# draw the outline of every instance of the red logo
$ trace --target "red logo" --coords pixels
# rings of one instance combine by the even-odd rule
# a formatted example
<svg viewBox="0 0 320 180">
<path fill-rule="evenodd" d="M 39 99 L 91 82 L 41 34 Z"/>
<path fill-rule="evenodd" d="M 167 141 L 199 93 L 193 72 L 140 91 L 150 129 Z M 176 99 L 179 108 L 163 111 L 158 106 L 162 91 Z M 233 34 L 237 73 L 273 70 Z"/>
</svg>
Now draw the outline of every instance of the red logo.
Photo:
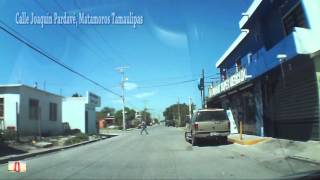
<svg viewBox="0 0 320 180">
<path fill-rule="evenodd" d="M 9 161 L 8 164 L 8 171 L 17 172 L 26 172 L 26 162 L 24 161 Z"/>
</svg>

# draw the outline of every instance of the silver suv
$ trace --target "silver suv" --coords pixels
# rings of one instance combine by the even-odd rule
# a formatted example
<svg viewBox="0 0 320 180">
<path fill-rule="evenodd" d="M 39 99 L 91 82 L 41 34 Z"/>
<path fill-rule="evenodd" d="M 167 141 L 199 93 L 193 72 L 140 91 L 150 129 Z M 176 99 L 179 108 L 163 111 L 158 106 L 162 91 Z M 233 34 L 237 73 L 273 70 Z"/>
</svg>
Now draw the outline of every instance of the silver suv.
<svg viewBox="0 0 320 180">
<path fill-rule="evenodd" d="M 198 110 L 193 116 L 191 120 L 192 121 L 187 122 L 185 136 L 186 141 L 191 142 L 193 146 L 198 144 L 199 139 L 212 138 L 216 139 L 217 140 L 219 138 L 223 138 L 226 142 L 227 138 L 227 137 L 230 133 L 230 123 L 227 117 L 225 110 L 221 109 L 201 109 L 203 110 Z"/>
</svg>

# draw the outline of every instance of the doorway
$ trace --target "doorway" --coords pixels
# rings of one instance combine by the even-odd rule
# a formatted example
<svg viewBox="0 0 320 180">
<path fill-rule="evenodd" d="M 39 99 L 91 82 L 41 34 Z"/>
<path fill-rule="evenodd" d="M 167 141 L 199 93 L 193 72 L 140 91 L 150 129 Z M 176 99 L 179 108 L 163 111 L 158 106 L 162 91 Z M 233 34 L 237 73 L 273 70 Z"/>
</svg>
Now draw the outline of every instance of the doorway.
<svg viewBox="0 0 320 180">
<path fill-rule="evenodd" d="M 88 112 L 86 109 L 85 114 L 85 133 L 88 133 Z"/>
</svg>

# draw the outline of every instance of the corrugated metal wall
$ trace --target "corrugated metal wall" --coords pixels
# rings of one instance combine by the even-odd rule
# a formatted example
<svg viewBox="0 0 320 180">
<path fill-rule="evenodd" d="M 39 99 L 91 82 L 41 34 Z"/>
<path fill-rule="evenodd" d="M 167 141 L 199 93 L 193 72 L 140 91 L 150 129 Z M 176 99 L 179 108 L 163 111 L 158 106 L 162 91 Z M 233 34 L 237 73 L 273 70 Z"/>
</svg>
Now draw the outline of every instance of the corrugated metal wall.
<svg viewBox="0 0 320 180">
<path fill-rule="evenodd" d="M 313 61 L 306 57 L 299 57 L 295 60 L 293 60 L 283 65 L 284 78 L 282 78 L 281 69 L 275 72 L 279 78 L 273 86 L 273 92 L 269 98 L 271 98 L 272 108 L 271 122 L 274 129 L 273 132 L 273 136 L 283 138 L 304 140 L 313 139 L 317 139 L 319 136 L 319 113 L 318 90 Z"/>
</svg>

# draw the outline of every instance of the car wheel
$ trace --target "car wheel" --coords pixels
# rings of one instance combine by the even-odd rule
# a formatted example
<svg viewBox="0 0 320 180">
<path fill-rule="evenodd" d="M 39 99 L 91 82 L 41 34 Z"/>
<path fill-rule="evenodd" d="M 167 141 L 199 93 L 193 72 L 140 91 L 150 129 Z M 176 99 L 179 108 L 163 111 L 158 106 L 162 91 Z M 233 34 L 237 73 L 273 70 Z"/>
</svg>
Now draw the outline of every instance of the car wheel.
<svg viewBox="0 0 320 180">
<path fill-rule="evenodd" d="M 222 142 L 225 143 L 229 142 L 228 141 L 228 137 L 227 136 L 223 136 L 222 138 Z"/>
<path fill-rule="evenodd" d="M 185 134 L 185 141 L 188 142 L 187 133 L 186 131 Z"/>
<path fill-rule="evenodd" d="M 194 146 L 198 145 L 198 138 L 197 138 L 194 136 L 192 136 L 192 142 L 191 140 L 192 146 Z"/>
</svg>

